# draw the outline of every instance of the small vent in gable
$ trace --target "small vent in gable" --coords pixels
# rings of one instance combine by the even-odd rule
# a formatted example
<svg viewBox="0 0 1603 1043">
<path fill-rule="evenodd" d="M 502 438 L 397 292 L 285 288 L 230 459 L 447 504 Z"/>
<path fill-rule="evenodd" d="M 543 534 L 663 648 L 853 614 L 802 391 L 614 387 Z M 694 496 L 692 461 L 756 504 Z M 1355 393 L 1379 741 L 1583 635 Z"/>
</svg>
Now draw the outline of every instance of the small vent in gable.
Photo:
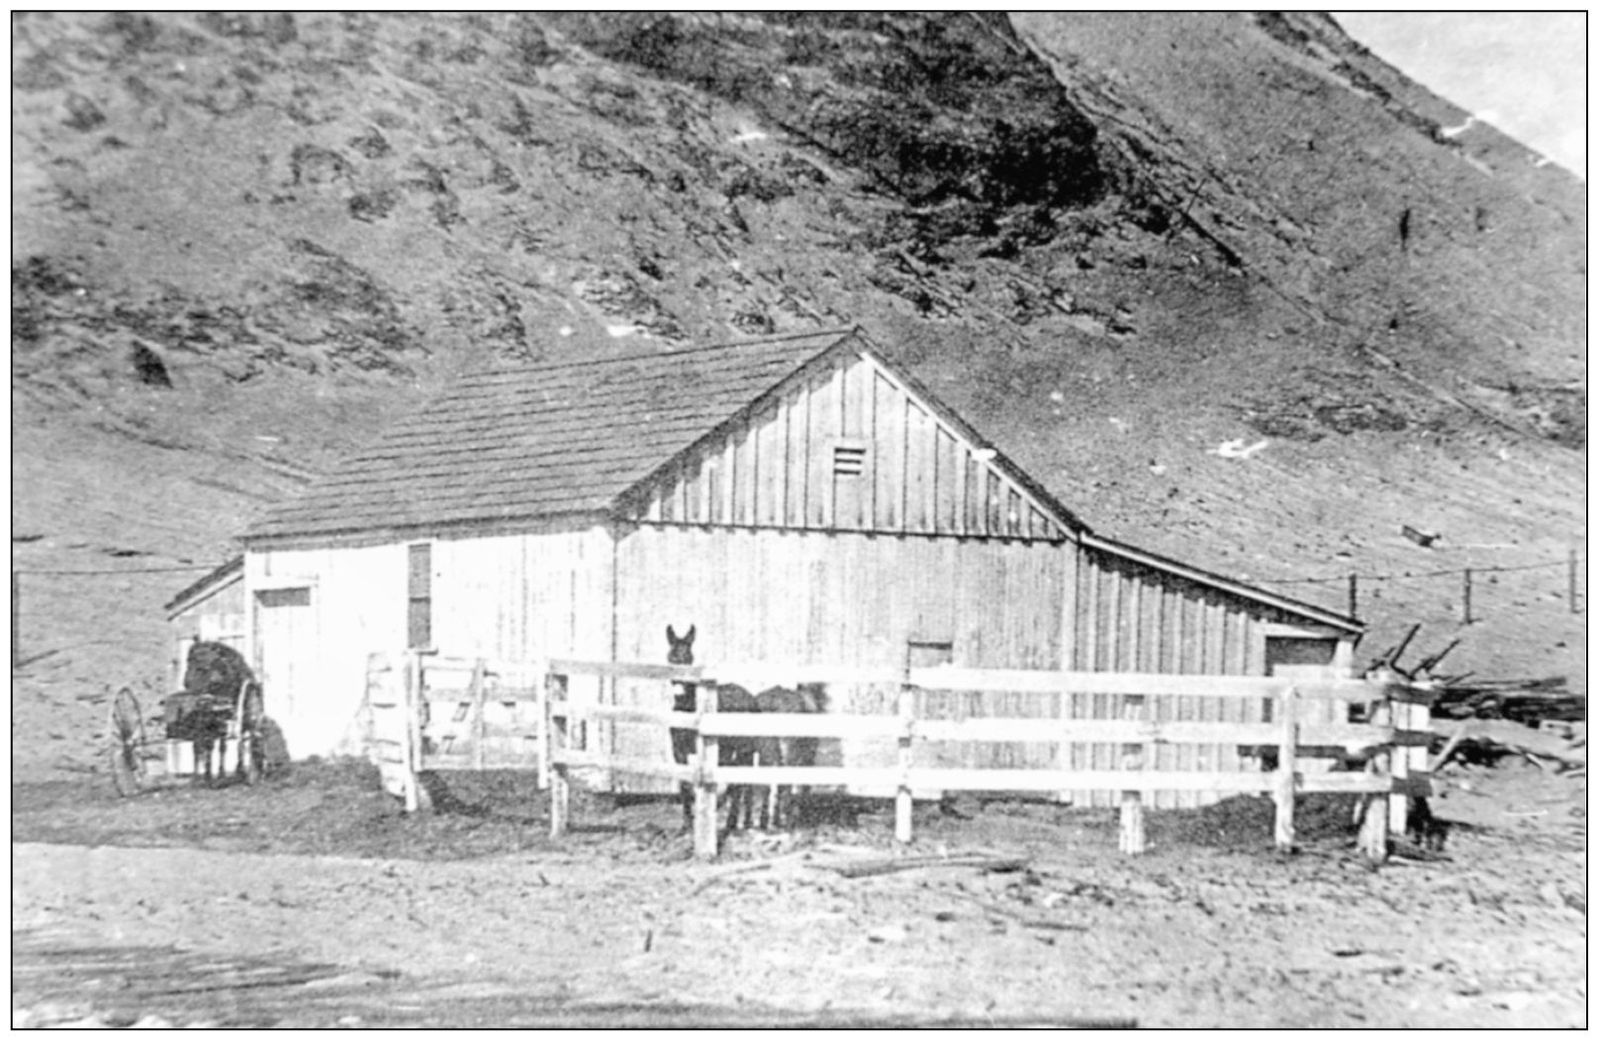
<svg viewBox="0 0 1603 1043">
<path fill-rule="evenodd" d="M 867 450 L 867 446 L 861 443 L 851 443 L 844 442 L 835 444 L 833 460 L 833 474 L 838 475 L 846 475 L 851 476 L 860 475 L 864 472 Z"/>
</svg>

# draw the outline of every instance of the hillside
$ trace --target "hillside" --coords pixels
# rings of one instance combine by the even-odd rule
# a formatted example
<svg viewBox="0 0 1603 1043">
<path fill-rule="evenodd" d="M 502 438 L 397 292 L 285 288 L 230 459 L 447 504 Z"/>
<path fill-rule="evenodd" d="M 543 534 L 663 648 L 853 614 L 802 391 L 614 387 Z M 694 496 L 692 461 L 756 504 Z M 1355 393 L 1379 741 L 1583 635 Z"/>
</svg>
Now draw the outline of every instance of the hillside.
<svg viewBox="0 0 1603 1043">
<path fill-rule="evenodd" d="M 1584 540 L 1584 190 L 1580 181 L 1484 125 L 1402 77 L 1318 15 L 832 15 L 28 15 L 13 19 L 12 559 L 23 575 L 22 646 L 33 690 L 69 725 L 105 682 L 157 671 L 167 655 L 160 605 L 197 572 L 50 577 L 39 570 L 164 568 L 221 561 L 245 521 L 468 366 L 648 350 L 773 331 L 856 322 L 1100 531 L 1251 582 L 1335 577 L 1276 590 L 1341 609 L 1347 573 L 1406 578 L 1364 581 L 1359 608 L 1381 644 L 1423 619 L 1422 647 L 1465 638 L 1451 665 L 1487 676 L 1563 675 L 1583 689 L 1581 616 L 1568 614 L 1563 567 L 1494 574 L 1476 592 L 1477 623 L 1458 626 L 1458 569 L 1558 561 Z M 1403 525 L 1444 534 L 1430 550 L 1402 538 Z M 1243 459 L 1218 452 L 1234 439 L 1267 445 Z"/>
</svg>

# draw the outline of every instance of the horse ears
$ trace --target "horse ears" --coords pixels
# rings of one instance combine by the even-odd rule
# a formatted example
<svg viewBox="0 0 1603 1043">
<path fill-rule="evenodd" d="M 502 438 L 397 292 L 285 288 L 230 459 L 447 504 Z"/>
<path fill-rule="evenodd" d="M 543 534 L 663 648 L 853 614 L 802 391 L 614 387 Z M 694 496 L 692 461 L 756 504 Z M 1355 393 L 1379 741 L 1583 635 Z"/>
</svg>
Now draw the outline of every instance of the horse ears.
<svg viewBox="0 0 1603 1043">
<path fill-rule="evenodd" d="M 696 632 L 696 628 L 694 624 L 692 624 L 687 631 L 684 640 L 686 644 L 693 644 L 695 639 Z"/>
<path fill-rule="evenodd" d="M 677 638 L 671 625 L 666 626 L 666 636 L 670 645 L 675 645 L 679 643 Z"/>
</svg>

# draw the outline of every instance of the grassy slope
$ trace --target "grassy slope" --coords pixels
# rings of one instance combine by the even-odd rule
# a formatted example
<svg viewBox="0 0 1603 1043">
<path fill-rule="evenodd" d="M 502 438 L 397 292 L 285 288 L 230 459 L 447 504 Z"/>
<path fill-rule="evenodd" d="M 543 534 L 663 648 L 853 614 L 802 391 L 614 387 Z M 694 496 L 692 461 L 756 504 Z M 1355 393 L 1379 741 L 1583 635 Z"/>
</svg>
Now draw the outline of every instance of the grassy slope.
<svg viewBox="0 0 1603 1043">
<path fill-rule="evenodd" d="M 1579 377 L 1578 233 L 1566 224 L 1575 193 L 1532 174 L 1497 140 L 1475 145 L 1494 178 L 1352 91 L 1305 40 L 1282 45 L 1246 19 L 1149 19 L 1137 38 L 1104 18 L 1020 19 L 1018 38 L 996 23 L 698 19 L 690 62 L 640 50 L 656 39 L 623 18 L 42 16 L 14 23 L 13 525 L 18 568 L 155 566 L 220 560 L 247 518 L 459 370 L 486 360 L 578 356 L 855 320 L 1101 530 L 1245 579 L 1413 570 L 1553 559 L 1581 537 L 1580 454 L 1534 435 L 1567 433 L 1563 385 Z M 113 577 L 24 577 L 23 645 L 42 699 L 37 721 L 15 700 L 14 734 L 83 733 L 101 683 L 158 670 L 166 655 L 159 605 L 190 577 L 160 573 Z M 1566 673 L 1580 684 L 1580 625 L 1554 598 L 1563 570 L 1503 575 L 1457 662 L 1488 675 Z M 1367 585 L 1361 612 L 1387 635 L 1422 617 L 1431 643 L 1454 634 L 1453 582 Z M 1042 156 L 1011 152 L 986 129 L 992 106 L 1044 141 Z M 128 356 L 139 345 L 165 360 L 173 388 L 138 383 Z M 1049 197 L 1018 190 L 1083 160 L 1085 181 Z M 1400 202 L 1418 212 L 1407 259 L 1378 246 L 1395 228 Z M 1397 535 L 1401 523 L 1445 531 L 1452 546 L 1423 552 Z M 1272 444 L 1248 461 L 1209 451 L 1233 437 Z M 1065 85 L 1069 106 L 1039 103 L 1046 69 Z M 1281 588 L 1339 608 L 1341 585 Z M 1075 152 L 1079 119 L 1099 126 L 1094 158 Z M 929 135 L 886 151 L 879 137 L 911 124 Z M 943 98 L 929 66 L 974 87 Z M 1493 411 L 1517 432 L 1445 401 L 1446 394 Z M 969 163 L 952 185 L 938 175 L 948 154 Z M 874 117 L 896 95 L 917 119 Z M 1363 347 L 1382 350 L 1414 377 L 1400 378 Z"/>
</svg>

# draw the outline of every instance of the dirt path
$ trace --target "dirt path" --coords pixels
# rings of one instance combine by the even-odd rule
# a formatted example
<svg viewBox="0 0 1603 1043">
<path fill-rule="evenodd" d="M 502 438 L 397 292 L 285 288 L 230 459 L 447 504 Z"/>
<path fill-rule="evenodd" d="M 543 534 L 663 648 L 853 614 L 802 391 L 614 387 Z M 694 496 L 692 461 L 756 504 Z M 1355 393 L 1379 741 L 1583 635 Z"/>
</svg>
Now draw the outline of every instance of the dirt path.
<svg viewBox="0 0 1603 1043">
<path fill-rule="evenodd" d="M 1449 863 L 1395 864 L 1376 874 L 1337 850 L 1284 859 L 1174 844 L 1133 860 L 1119 857 L 1106 836 L 990 813 L 931 834 L 926 851 L 957 843 L 1031 857 L 1029 870 L 1000 874 L 965 865 L 849 880 L 827 868 L 845 858 L 889 855 L 888 849 L 796 848 L 766 864 L 669 862 L 582 838 L 551 849 L 451 862 L 29 843 L 13 844 L 14 1019 L 34 1023 L 94 1016 L 115 1024 L 152 1016 L 176 1024 L 813 1024 L 1133 1020 L 1142 1025 L 1560 1026 L 1585 1024 L 1584 853 L 1579 841 L 1529 815 L 1456 832 Z M 193 975 L 216 986 L 175 995 L 172 984 Z"/>
</svg>

